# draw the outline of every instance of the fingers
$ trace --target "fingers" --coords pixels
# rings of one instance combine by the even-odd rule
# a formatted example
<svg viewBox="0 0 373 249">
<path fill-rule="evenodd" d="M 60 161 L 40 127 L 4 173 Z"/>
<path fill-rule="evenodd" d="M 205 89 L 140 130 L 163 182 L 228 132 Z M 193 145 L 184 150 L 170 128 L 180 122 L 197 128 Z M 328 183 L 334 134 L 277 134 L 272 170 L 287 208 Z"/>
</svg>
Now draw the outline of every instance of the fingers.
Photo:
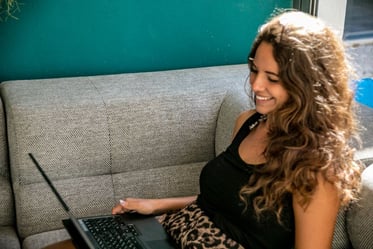
<svg viewBox="0 0 373 249">
<path fill-rule="evenodd" d="M 147 214 L 152 214 L 154 209 L 152 203 L 153 202 L 149 199 L 128 198 L 127 198 L 123 200 L 118 201 L 120 203 L 113 207 L 112 212 L 112 214 L 121 214 L 129 212 L 136 212 L 142 214 L 149 215 Z"/>
<path fill-rule="evenodd" d="M 130 210 L 126 208 L 126 201 L 122 200 L 121 201 L 120 199 L 119 204 L 115 205 L 112 209 L 112 213 L 113 215 L 118 214 L 122 214 L 126 212 L 130 211 Z"/>
<path fill-rule="evenodd" d="M 112 208 L 112 213 L 113 215 L 120 214 L 124 213 L 124 211 L 123 211 L 121 206 L 119 205 L 117 205 Z"/>
</svg>

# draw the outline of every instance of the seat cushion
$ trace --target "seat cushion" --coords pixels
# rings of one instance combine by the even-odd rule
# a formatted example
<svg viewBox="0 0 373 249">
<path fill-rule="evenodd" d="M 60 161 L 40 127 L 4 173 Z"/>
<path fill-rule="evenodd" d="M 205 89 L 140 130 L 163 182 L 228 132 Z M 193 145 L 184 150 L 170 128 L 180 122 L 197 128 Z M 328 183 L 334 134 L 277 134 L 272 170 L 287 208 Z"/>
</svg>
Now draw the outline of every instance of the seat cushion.
<svg viewBox="0 0 373 249">
<path fill-rule="evenodd" d="M 60 230 L 55 230 L 41 233 L 32 235 L 26 238 L 23 242 L 23 249 L 39 249 L 58 242 L 61 241 L 66 240 L 71 238 L 68 233 L 65 229 L 58 229 Z"/>
</svg>

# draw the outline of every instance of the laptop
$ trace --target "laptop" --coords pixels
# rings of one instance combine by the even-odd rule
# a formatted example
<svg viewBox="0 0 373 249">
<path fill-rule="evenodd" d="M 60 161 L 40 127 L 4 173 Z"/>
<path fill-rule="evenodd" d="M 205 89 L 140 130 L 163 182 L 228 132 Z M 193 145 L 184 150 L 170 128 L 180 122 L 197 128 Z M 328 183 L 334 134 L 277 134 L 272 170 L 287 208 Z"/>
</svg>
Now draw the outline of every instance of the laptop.
<svg viewBox="0 0 373 249">
<path fill-rule="evenodd" d="M 64 226 L 70 235 L 75 246 L 79 249 L 107 249 L 111 248 L 156 249 L 167 249 L 176 248 L 173 242 L 172 242 L 160 223 L 156 220 L 155 216 L 150 216 L 133 213 L 128 213 L 121 215 L 109 215 L 89 217 L 77 218 L 73 215 L 70 209 L 56 189 L 32 153 L 28 154 L 35 165 L 70 218 L 62 220 Z"/>
</svg>

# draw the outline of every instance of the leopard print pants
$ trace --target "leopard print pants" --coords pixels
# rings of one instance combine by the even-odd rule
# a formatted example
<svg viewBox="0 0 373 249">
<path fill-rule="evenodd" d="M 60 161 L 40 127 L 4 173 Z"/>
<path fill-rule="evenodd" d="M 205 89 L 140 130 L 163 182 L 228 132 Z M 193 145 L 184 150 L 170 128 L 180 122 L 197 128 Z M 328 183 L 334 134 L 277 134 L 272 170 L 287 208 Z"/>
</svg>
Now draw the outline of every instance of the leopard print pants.
<svg viewBox="0 0 373 249">
<path fill-rule="evenodd" d="M 218 228 L 214 224 L 204 213 L 195 202 L 178 211 L 173 213 L 169 213 L 159 217 L 159 220 L 167 232 L 180 248 L 185 249 L 203 249 L 207 248 L 222 249 L 244 249 L 244 247 L 235 241 L 229 238 Z"/>
</svg>

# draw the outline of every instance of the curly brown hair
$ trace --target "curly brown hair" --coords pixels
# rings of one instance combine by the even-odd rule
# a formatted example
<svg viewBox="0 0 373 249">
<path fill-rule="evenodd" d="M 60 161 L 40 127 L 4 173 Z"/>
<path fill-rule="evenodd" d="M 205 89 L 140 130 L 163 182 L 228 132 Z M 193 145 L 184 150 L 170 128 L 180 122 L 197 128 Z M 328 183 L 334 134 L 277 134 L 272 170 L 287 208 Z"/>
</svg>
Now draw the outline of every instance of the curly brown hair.
<svg viewBox="0 0 373 249">
<path fill-rule="evenodd" d="M 289 11 L 277 15 L 261 27 L 252 47 L 249 58 L 254 58 L 258 47 L 262 41 L 270 43 L 273 47 L 273 55 L 279 66 L 279 75 L 283 85 L 289 95 L 288 101 L 282 106 L 268 115 L 266 122 L 269 122 L 268 144 L 264 153 L 266 164 L 254 173 L 246 186 L 241 189 L 240 194 L 241 199 L 248 205 L 247 197 L 258 191 L 262 194 L 254 198 L 253 205 L 258 217 L 264 211 L 274 211 L 280 221 L 283 205 L 282 201 L 286 195 L 296 193 L 301 197 L 300 204 L 306 209 L 318 184 L 317 178 L 320 174 L 337 188 L 340 195 L 341 205 L 346 205 L 352 201 L 356 200 L 360 186 L 360 177 L 362 165 L 354 160 L 354 150 L 351 141 L 358 141 L 357 128 L 354 109 L 353 92 L 349 86 L 351 70 L 341 39 L 319 19 L 304 13 L 296 11 Z"/>
</svg>

